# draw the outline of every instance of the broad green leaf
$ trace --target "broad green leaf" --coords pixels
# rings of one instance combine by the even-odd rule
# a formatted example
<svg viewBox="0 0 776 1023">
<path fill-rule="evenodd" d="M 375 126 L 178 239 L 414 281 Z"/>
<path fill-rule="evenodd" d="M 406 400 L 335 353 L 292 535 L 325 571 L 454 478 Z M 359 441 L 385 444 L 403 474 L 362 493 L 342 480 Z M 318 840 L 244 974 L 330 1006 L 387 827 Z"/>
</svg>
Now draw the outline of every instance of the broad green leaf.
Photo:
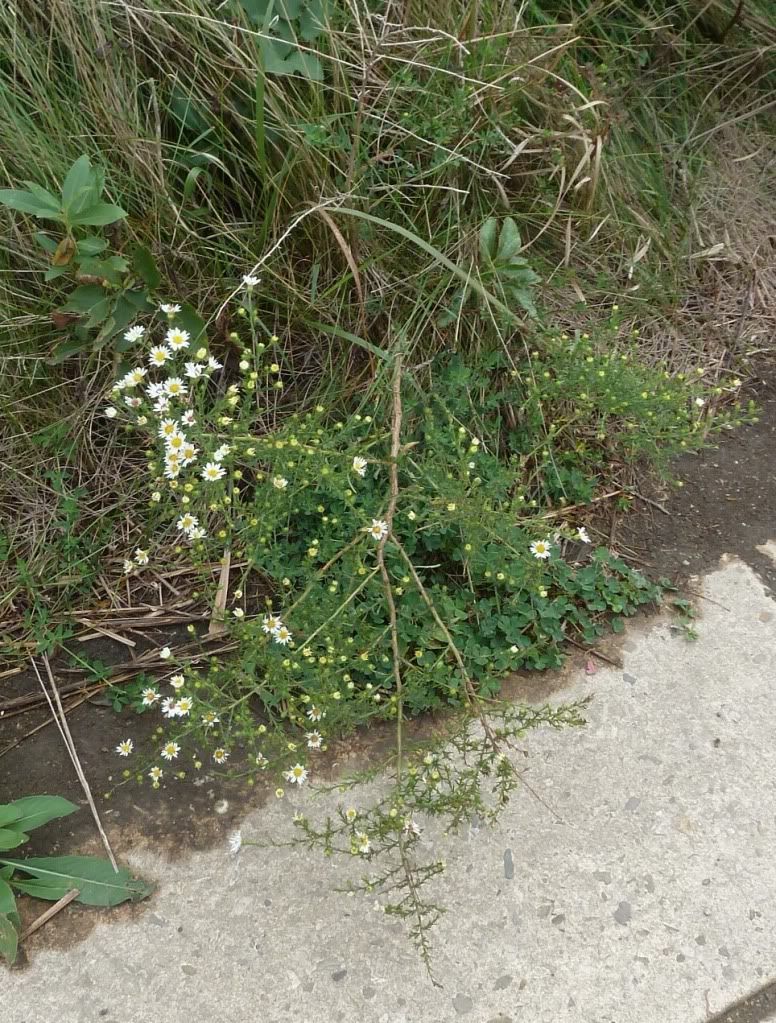
<svg viewBox="0 0 776 1023">
<path fill-rule="evenodd" d="M 107 248 L 108 243 L 105 239 L 95 236 L 90 236 L 80 239 L 77 243 L 77 251 L 79 256 L 84 257 L 93 257 L 103 252 Z"/>
<path fill-rule="evenodd" d="M 0 829 L 0 850 L 7 850 L 15 848 L 23 844 L 29 840 L 29 835 L 15 828 L 7 827 Z"/>
<path fill-rule="evenodd" d="M 18 924 L 18 916 L 15 897 L 11 888 L 6 879 L 0 877 L 0 916 L 12 916 Z"/>
<path fill-rule="evenodd" d="M 27 188 L 40 202 L 44 206 L 51 207 L 56 210 L 57 214 L 61 214 L 61 206 L 60 199 L 52 193 L 43 187 L 32 181 L 25 180 L 23 183 Z"/>
<path fill-rule="evenodd" d="M 94 284 L 78 286 L 71 294 L 67 302 L 62 308 L 64 311 L 84 313 L 88 313 L 100 302 L 105 298 L 105 291 L 101 286 Z"/>
<path fill-rule="evenodd" d="M 153 889 L 140 879 L 133 879 L 125 868 L 115 872 L 109 860 L 86 856 L 62 856 L 33 858 L 18 860 L 3 858 L 0 862 L 14 866 L 15 870 L 31 875 L 34 880 L 12 880 L 13 887 L 42 898 L 57 900 L 73 889 L 78 889 L 80 893 L 76 901 L 86 904 L 101 906 L 114 906 L 128 900 L 138 901 L 148 896 Z"/>
<path fill-rule="evenodd" d="M 43 232 L 36 232 L 33 237 L 44 250 L 52 254 L 56 252 L 59 243 Z"/>
<path fill-rule="evenodd" d="M 161 282 L 161 275 L 158 270 L 153 257 L 149 249 L 142 245 L 137 245 L 134 250 L 132 258 L 132 267 L 149 288 L 154 289 L 158 288 Z"/>
<path fill-rule="evenodd" d="M 67 359 L 74 355 L 79 354 L 89 348 L 88 340 L 80 339 L 68 339 L 57 346 L 48 361 L 50 365 L 59 365 Z"/>
<path fill-rule="evenodd" d="M 143 312 L 154 310 L 154 304 L 150 299 L 146 289 L 132 289 L 124 292 L 123 297 L 134 307 L 136 311 Z"/>
<path fill-rule="evenodd" d="M 482 262 L 492 263 L 495 258 L 498 228 L 496 218 L 492 217 L 487 219 L 480 229 L 479 234 L 479 248 Z"/>
<path fill-rule="evenodd" d="M 188 303 L 181 303 L 181 312 L 176 315 L 175 324 L 188 331 L 191 336 L 191 343 L 193 348 L 194 343 L 205 336 L 206 324 L 194 307 Z"/>
<path fill-rule="evenodd" d="M 0 189 L 0 203 L 20 212 L 27 213 L 39 218 L 61 220 L 57 202 L 51 195 L 51 203 L 42 201 L 31 192 L 11 189 Z"/>
<path fill-rule="evenodd" d="M 127 212 L 117 205 L 99 202 L 85 209 L 69 219 L 72 225 L 78 225 L 101 226 L 113 223 L 127 216 Z"/>
<path fill-rule="evenodd" d="M 325 28 L 326 5 L 325 0 L 309 0 L 299 16 L 300 30 L 300 36 L 306 42 L 312 42 L 320 35 Z"/>
<path fill-rule="evenodd" d="M 538 315 L 531 293 L 525 289 L 519 288 L 510 288 L 513 299 L 531 316 L 536 318 Z"/>
<path fill-rule="evenodd" d="M 34 795 L 21 798 L 7 805 L 20 813 L 15 819 L 13 826 L 18 830 L 28 831 L 36 829 L 54 819 L 58 819 L 69 815 L 77 811 L 79 807 L 61 796 L 43 795 Z"/>
<path fill-rule="evenodd" d="M 102 324 L 111 316 L 114 303 L 113 295 L 108 295 L 99 302 L 92 306 L 85 324 L 86 329 L 90 329 Z"/>
<path fill-rule="evenodd" d="M 16 959 L 18 948 L 18 932 L 17 928 L 9 917 L 0 914 L 0 954 L 9 964 L 13 964 Z"/>
<path fill-rule="evenodd" d="M 518 227 L 515 221 L 512 217 L 506 217 L 502 223 L 495 260 L 496 264 L 504 264 L 509 262 L 512 258 L 518 254 L 521 248 L 521 239 Z"/>
<path fill-rule="evenodd" d="M 62 187 L 62 206 L 67 217 L 72 221 L 75 216 L 94 203 L 99 196 L 99 192 L 95 193 L 95 183 L 90 161 L 88 155 L 82 155 L 71 167 L 67 174 Z"/>
</svg>

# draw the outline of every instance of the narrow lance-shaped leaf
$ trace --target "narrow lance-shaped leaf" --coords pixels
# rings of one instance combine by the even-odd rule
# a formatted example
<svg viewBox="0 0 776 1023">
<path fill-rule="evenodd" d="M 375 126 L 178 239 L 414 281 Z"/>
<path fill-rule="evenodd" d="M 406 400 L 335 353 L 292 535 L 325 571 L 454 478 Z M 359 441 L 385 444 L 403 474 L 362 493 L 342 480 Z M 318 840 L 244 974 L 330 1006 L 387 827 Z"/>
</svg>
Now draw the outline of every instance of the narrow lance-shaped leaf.
<svg viewBox="0 0 776 1023">
<path fill-rule="evenodd" d="M 63 797 L 42 794 L 24 797 L 0 807 L 0 825 L 6 825 L 11 820 L 13 829 L 27 832 L 43 825 L 54 819 L 70 815 L 78 810 L 78 806 Z"/>
<path fill-rule="evenodd" d="M 109 860 L 86 856 L 64 856 L 33 858 L 18 860 L 3 858 L 0 863 L 13 866 L 15 870 L 32 876 L 29 878 L 17 878 L 15 874 L 11 882 L 14 888 L 37 897 L 56 901 L 75 888 L 80 892 L 76 901 L 86 904 L 100 906 L 113 906 L 129 900 L 138 901 L 148 896 L 152 889 L 140 879 L 134 879 L 125 868 L 115 872 Z"/>
</svg>

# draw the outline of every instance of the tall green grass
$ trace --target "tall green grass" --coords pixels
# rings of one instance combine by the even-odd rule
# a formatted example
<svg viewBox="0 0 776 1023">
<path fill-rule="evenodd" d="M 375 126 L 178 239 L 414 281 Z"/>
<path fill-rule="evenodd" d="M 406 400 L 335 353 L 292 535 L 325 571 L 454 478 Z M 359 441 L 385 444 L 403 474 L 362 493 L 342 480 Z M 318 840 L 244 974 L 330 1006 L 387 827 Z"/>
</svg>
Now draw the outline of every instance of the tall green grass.
<svg viewBox="0 0 776 1023">
<path fill-rule="evenodd" d="M 518 220 L 530 261 L 543 280 L 543 302 L 563 315 L 582 298 L 587 310 L 619 300 L 639 252 L 640 303 L 652 316 L 669 315 L 685 281 L 704 169 L 729 121 L 753 135 L 764 131 L 776 80 L 773 61 L 776 18 L 768 0 L 752 1 L 735 20 L 733 3 L 534 0 L 518 8 L 507 0 L 415 0 L 399 9 L 365 1 L 328 3 L 326 31 L 312 45 L 323 72 L 321 81 L 265 73 L 261 32 L 236 0 L 222 6 L 206 0 L 53 0 L 48 4 L 15 0 L 0 12 L 0 175 L 3 185 L 29 179 L 55 186 L 82 152 L 105 167 L 109 197 L 130 211 L 130 218 L 111 238 L 119 250 L 138 240 L 153 251 L 171 298 L 190 301 L 212 320 L 241 274 L 259 262 L 265 284 L 258 299 L 263 325 L 281 336 L 295 371 L 284 399 L 289 407 L 324 389 L 333 401 L 361 392 L 375 377 L 379 356 L 401 336 L 409 359 L 422 364 L 442 348 L 524 344 L 531 326 L 498 322 L 496 294 L 490 323 L 464 312 L 450 328 L 438 322 L 461 275 L 477 278 L 476 235 L 486 217 L 509 215 Z M 126 462 L 126 453 L 92 427 L 99 390 L 112 369 L 110 355 L 94 354 L 55 368 L 46 361 L 61 334 L 49 317 L 68 289 L 41 281 L 47 265 L 26 219 L 0 211 L 5 244 L 0 261 L 0 389 L 6 396 L 3 427 L 6 470 L 0 500 L 6 519 L 6 546 L 22 552 L 40 579 L 51 571 L 51 478 L 70 488 Z M 85 501 L 81 528 L 94 534 L 105 515 L 102 502 Z M 31 508 L 33 543 L 20 523 L 19 506 Z M 230 323 L 223 316 L 214 327 L 215 343 L 224 344 Z M 65 422 L 66 446 L 50 428 L 57 420 Z"/>
</svg>

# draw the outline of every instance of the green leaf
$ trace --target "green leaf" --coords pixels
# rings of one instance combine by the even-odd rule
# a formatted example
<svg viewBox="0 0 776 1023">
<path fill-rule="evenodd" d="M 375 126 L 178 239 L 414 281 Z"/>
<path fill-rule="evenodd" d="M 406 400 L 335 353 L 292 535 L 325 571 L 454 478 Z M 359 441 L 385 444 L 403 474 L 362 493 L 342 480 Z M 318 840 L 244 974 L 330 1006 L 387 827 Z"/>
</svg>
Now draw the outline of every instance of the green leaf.
<svg viewBox="0 0 776 1023">
<path fill-rule="evenodd" d="M 205 322 L 200 316 L 194 307 L 188 303 L 181 303 L 181 313 L 176 314 L 176 326 L 180 326 L 191 334 L 191 342 L 192 346 L 202 337 L 206 336 L 206 327 Z"/>
<path fill-rule="evenodd" d="M 148 896 L 153 889 L 140 879 L 133 879 L 125 868 L 115 872 L 109 860 L 86 856 L 61 856 L 32 858 L 21 860 L 2 859 L 0 862 L 11 865 L 18 871 L 31 875 L 35 880 L 13 879 L 12 884 L 17 889 L 38 897 L 55 901 L 74 889 L 80 890 L 76 901 L 84 904 L 100 906 L 113 906 L 129 900 L 138 901 Z"/>
<path fill-rule="evenodd" d="M 94 284 L 78 286 L 71 294 L 66 304 L 62 307 L 63 311 L 84 313 L 88 313 L 100 302 L 105 298 L 105 291 L 101 286 Z"/>
<path fill-rule="evenodd" d="M 521 248 L 521 239 L 518 227 L 514 219 L 510 217 L 506 217 L 503 221 L 499 238 L 498 248 L 496 253 L 495 262 L 499 264 L 508 263 L 512 258 L 518 254 Z"/>
<path fill-rule="evenodd" d="M 16 815 L 13 819 L 13 826 L 18 830 L 28 831 L 36 829 L 54 819 L 58 819 L 69 815 L 77 811 L 79 807 L 63 797 L 48 795 L 34 795 L 20 798 L 0 808 L 0 811 L 11 808 Z M 0 823 L 5 823 L 0 817 Z"/>
<path fill-rule="evenodd" d="M 52 254 L 57 251 L 59 243 L 43 232 L 36 232 L 33 237 L 44 250 Z"/>
<path fill-rule="evenodd" d="M 10 827 L 5 828 L 0 828 L 0 850 L 7 850 L 15 848 L 23 844 L 29 840 L 29 836 L 21 831 Z"/>
<path fill-rule="evenodd" d="M 92 307 L 84 326 L 88 329 L 93 328 L 104 323 L 111 315 L 114 303 L 113 296 L 108 295 Z"/>
<path fill-rule="evenodd" d="M 44 280 L 49 281 L 53 280 L 67 273 L 72 269 L 68 266 L 53 266 L 48 269 L 44 275 Z"/>
<path fill-rule="evenodd" d="M 71 356 L 79 354 L 89 348 L 89 344 L 87 340 L 83 339 L 68 339 L 57 346 L 48 361 L 50 365 L 59 365 Z"/>
<path fill-rule="evenodd" d="M 145 246 L 138 244 L 134 250 L 132 258 L 132 267 L 149 288 L 154 289 L 158 288 L 161 282 L 161 276 L 150 250 Z"/>
<path fill-rule="evenodd" d="M 27 213 L 39 218 L 62 220 L 58 202 L 50 193 L 45 193 L 48 198 L 44 200 L 29 191 L 9 189 L 0 189 L 0 203 L 20 212 Z"/>
<path fill-rule="evenodd" d="M 18 947 L 18 930 L 11 918 L 7 916 L 0 914 L 0 955 L 10 964 L 14 963 L 17 955 Z"/>
<path fill-rule="evenodd" d="M 99 196 L 99 192 L 95 190 L 95 182 L 90 161 L 88 155 L 82 155 L 71 167 L 67 174 L 62 187 L 62 204 L 65 214 L 71 222 L 75 222 L 73 218 L 89 206 L 93 205 Z"/>
<path fill-rule="evenodd" d="M 107 247 L 108 243 L 105 239 L 95 236 L 89 236 L 82 239 L 77 242 L 77 252 L 80 257 L 94 257 L 104 251 Z"/>
<path fill-rule="evenodd" d="M 482 262 L 491 263 L 495 260 L 497 232 L 497 222 L 496 218 L 492 217 L 486 220 L 479 232 L 479 248 Z"/>
<path fill-rule="evenodd" d="M 128 216 L 126 211 L 116 205 L 99 202 L 87 208 L 76 215 L 70 218 L 70 224 L 75 225 L 103 226 L 113 223 Z"/>
<path fill-rule="evenodd" d="M 305 42 L 313 42 L 325 29 L 326 4 L 325 0 L 309 0 L 299 16 L 300 36 Z"/>
</svg>

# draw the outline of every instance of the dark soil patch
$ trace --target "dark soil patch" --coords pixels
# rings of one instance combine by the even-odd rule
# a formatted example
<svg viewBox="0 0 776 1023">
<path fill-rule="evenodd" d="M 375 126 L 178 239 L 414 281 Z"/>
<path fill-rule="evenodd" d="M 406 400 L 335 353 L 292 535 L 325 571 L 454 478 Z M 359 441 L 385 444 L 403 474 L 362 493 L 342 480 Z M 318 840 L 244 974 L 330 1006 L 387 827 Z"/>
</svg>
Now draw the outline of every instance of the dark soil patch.
<svg viewBox="0 0 776 1023">
<path fill-rule="evenodd" d="M 776 563 L 756 548 L 770 540 L 776 541 L 776 364 L 761 368 L 762 379 L 753 388 L 760 410 L 759 421 L 723 436 L 718 447 L 681 457 L 672 466 L 673 474 L 684 486 L 673 490 L 665 505 L 670 515 L 665 515 L 649 506 L 624 520 L 618 536 L 644 556 L 644 568 L 651 577 L 664 576 L 682 585 L 691 576 L 714 570 L 723 554 L 735 555 L 752 567 L 772 591 L 776 591 Z"/>
</svg>

